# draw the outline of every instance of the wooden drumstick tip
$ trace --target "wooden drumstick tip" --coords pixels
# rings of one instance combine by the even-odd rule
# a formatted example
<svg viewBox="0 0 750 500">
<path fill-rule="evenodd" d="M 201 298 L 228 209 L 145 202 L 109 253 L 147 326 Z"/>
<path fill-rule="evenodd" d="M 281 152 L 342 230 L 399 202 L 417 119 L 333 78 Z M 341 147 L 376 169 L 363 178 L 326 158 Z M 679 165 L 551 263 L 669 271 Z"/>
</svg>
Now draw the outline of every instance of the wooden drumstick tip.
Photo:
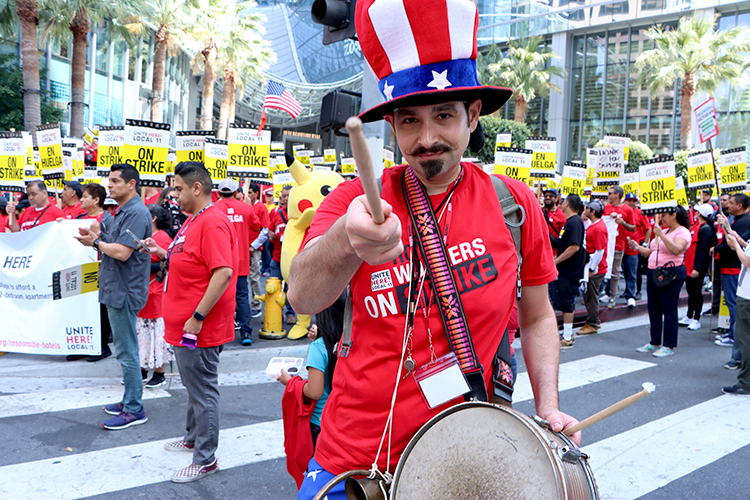
<svg viewBox="0 0 750 500">
<path fill-rule="evenodd" d="M 583 420 L 577 424 L 563 431 L 566 436 L 570 436 L 577 432 L 582 430 L 618 412 L 631 405 L 645 396 L 651 394 L 655 389 L 655 384 L 648 382 L 642 384 L 643 390 L 626 398 Z"/>
<path fill-rule="evenodd" d="M 359 133 L 362 129 L 363 124 L 361 120 L 357 116 L 353 116 L 348 118 L 345 124 L 346 129 L 349 134 Z"/>
</svg>

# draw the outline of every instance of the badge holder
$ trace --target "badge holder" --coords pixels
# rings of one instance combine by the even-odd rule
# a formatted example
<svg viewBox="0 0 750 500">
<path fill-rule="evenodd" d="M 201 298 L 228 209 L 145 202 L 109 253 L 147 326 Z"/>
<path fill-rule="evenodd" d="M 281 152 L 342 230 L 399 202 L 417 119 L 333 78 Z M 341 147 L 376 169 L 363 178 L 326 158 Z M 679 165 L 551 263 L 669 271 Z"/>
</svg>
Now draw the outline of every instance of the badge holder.
<svg viewBox="0 0 750 500">
<path fill-rule="evenodd" d="M 454 353 L 451 352 L 433 361 L 414 370 L 413 376 L 429 409 L 433 409 L 447 402 L 462 396 L 471 390 Z"/>
</svg>

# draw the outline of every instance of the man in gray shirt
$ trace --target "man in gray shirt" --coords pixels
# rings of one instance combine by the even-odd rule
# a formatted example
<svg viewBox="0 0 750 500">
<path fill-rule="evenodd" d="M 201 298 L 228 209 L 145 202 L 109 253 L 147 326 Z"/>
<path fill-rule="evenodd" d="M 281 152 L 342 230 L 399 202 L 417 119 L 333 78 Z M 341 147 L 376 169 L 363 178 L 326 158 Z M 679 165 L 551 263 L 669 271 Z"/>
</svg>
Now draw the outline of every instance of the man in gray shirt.
<svg viewBox="0 0 750 500">
<path fill-rule="evenodd" d="M 150 265 L 150 254 L 138 252 L 136 240 L 127 233 L 129 229 L 139 241 L 151 236 L 152 231 L 152 220 L 149 212 L 138 195 L 140 180 L 137 170 L 129 164 L 112 165 L 109 177 L 110 196 L 120 205 L 114 216 L 114 225 L 108 234 L 96 234 L 86 228 L 79 229 L 81 236 L 76 238 L 84 245 L 92 246 L 100 252 L 101 258 L 99 277 L 99 302 L 106 305 L 112 331 L 116 357 L 122 368 L 125 389 L 122 402 L 105 406 L 106 413 L 114 416 L 101 424 L 105 429 L 117 430 L 144 423 L 148 420 L 142 402 L 142 379 L 140 368 L 136 322 L 137 314 L 146 304 L 148 292 Z"/>
</svg>

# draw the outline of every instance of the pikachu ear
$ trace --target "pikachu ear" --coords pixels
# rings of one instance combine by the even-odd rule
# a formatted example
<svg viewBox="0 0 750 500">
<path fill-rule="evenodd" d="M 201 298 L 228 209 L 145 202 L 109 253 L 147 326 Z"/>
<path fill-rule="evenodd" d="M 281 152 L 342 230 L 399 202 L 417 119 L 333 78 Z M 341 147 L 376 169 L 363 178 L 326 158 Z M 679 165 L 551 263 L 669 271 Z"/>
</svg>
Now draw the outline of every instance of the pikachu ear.
<svg viewBox="0 0 750 500">
<path fill-rule="evenodd" d="M 288 168 L 294 179 L 297 185 L 303 185 L 307 183 L 310 179 L 310 172 L 298 160 L 294 158 L 289 155 L 285 155 L 286 163 L 287 161 Z"/>
</svg>

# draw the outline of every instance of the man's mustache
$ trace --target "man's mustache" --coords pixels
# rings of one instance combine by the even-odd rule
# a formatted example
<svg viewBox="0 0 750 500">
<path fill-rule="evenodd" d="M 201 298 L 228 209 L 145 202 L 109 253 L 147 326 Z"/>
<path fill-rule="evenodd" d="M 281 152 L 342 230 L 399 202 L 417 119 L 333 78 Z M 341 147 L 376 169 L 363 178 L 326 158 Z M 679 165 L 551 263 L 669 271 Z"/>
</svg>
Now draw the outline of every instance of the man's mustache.
<svg viewBox="0 0 750 500">
<path fill-rule="evenodd" d="M 424 154 L 432 154 L 452 151 L 451 147 L 445 144 L 436 144 L 436 145 L 426 148 L 422 146 L 418 146 L 410 152 L 410 155 L 416 156 Z"/>
</svg>

